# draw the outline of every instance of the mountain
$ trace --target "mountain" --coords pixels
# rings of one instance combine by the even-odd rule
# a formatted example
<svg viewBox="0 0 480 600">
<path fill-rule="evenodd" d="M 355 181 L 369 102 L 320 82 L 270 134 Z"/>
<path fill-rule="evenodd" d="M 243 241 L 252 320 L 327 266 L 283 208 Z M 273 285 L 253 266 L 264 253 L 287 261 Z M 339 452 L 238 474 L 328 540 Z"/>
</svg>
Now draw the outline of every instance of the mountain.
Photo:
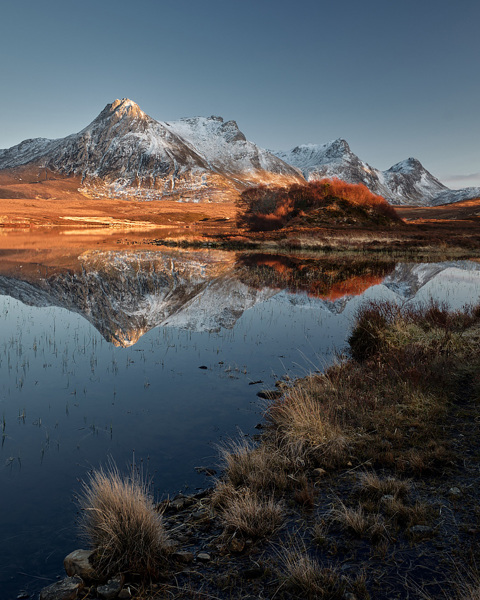
<svg viewBox="0 0 480 600">
<path fill-rule="evenodd" d="M 107 105 L 94 121 L 80 132 L 61 139 L 49 140 L 42 138 L 27 140 L 12 148 L 0 151 L 0 171 L 19 169 L 30 171 L 30 177 L 49 177 L 48 172 L 79 177 L 82 188 L 100 195 L 152 199 L 167 197 L 189 200 L 221 200 L 250 185 L 262 182 L 286 184 L 304 180 L 299 172 L 276 157 L 247 140 L 234 121 L 225 122 L 219 117 L 186 119 L 171 123 L 158 122 L 146 114 L 131 100 L 124 98 Z"/>
<path fill-rule="evenodd" d="M 419 160 L 410 158 L 400 162 L 383 172 L 370 166 L 353 153 L 345 140 L 339 139 L 323 145 L 310 144 L 298 146 L 288 151 L 274 153 L 284 161 L 300 170 L 308 181 L 336 177 L 350 183 L 363 183 L 374 193 L 382 196 L 394 205 L 410 204 L 422 206 L 429 206 L 460 201 L 480 196 L 480 188 L 469 188 L 453 191 L 444 185 L 423 167 Z"/>
</svg>

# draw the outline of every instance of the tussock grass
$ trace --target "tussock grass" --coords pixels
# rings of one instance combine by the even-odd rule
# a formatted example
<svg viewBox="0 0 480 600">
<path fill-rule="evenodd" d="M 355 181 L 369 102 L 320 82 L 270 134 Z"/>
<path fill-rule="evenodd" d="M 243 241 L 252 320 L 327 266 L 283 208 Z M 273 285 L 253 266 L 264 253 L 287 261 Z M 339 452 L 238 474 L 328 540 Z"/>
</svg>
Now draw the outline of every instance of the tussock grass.
<svg viewBox="0 0 480 600">
<path fill-rule="evenodd" d="M 221 511 L 221 518 L 225 526 L 227 531 L 233 531 L 238 532 L 247 537 L 257 539 L 270 535 L 282 525 L 285 516 L 285 512 L 282 504 L 278 502 L 272 497 L 263 497 L 248 488 L 236 489 L 232 487 L 229 495 L 224 498 L 224 505 Z"/>
<path fill-rule="evenodd" d="M 370 499 L 376 502 L 380 501 L 385 496 L 393 496 L 394 499 L 405 498 L 408 494 L 410 490 L 410 482 L 398 479 L 394 477 L 387 477 L 383 478 L 374 472 L 365 472 L 360 475 L 357 487 L 357 492 L 361 498 Z"/>
<path fill-rule="evenodd" d="M 302 598 L 325 600 L 343 600 L 346 586 L 345 582 L 340 573 L 335 569 L 323 566 L 316 560 L 308 555 L 304 548 L 295 548 L 280 555 L 280 560 L 282 568 L 279 574 L 285 586 L 294 592 L 301 594 Z"/>
<path fill-rule="evenodd" d="M 132 469 L 130 476 L 123 476 L 112 462 L 107 469 L 95 470 L 83 484 L 82 492 L 78 499 L 82 513 L 81 526 L 83 533 L 95 550 L 96 567 L 104 576 L 121 572 L 135 574 L 145 577 L 158 577 L 170 549 L 168 538 L 163 526 L 162 517 L 155 509 L 153 499 L 149 492 L 149 486 L 142 476 Z"/>
<path fill-rule="evenodd" d="M 387 537 L 388 533 L 384 517 L 379 513 L 368 514 L 360 505 L 356 508 L 347 507 L 343 502 L 340 502 L 337 507 L 332 509 L 331 514 L 331 519 L 336 522 L 342 527 L 352 534 L 359 537 L 367 538 L 375 542 L 383 538 Z"/>
<path fill-rule="evenodd" d="M 219 447 L 220 456 L 224 464 L 225 474 L 229 482 L 235 487 L 247 487 L 253 491 L 267 491 L 283 490 L 288 486 L 287 472 L 289 465 L 289 460 L 273 446 L 265 443 L 257 446 L 244 439 L 238 441 L 232 440 L 225 445 Z"/>
<path fill-rule="evenodd" d="M 452 458 L 441 438 L 440 426 L 447 413 L 450 402 L 455 401 L 459 388 L 466 383 L 480 390 L 480 312 L 478 308 L 451 314 L 443 308 L 433 305 L 420 309 L 403 309 L 387 303 L 370 304 L 359 312 L 357 323 L 350 338 L 353 358 L 330 368 L 324 375 L 313 375 L 299 381 L 281 398 L 273 402 L 267 411 L 267 417 L 276 432 L 279 447 L 288 456 L 332 470 L 352 462 L 369 462 L 372 467 L 387 467 L 402 473 L 421 474 L 436 471 Z"/>
</svg>

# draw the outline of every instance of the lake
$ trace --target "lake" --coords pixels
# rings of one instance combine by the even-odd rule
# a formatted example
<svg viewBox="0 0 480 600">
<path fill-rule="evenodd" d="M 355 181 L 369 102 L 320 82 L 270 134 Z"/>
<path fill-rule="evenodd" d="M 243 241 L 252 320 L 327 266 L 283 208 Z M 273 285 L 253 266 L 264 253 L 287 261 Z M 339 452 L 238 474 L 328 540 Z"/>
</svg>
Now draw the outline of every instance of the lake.
<svg viewBox="0 0 480 600">
<path fill-rule="evenodd" d="M 413 263 L 295 254 L 285 255 L 163 248 L 144 244 L 141 238 L 114 237 L 104 240 L 76 236 L 73 241 L 58 238 L 41 243 L 25 234 L 22 244 L 14 234 L 2 237 L 0 245 L 0 420 L 2 431 L 0 466 L 0 539 L 3 559 L 0 565 L 2 599 L 16 598 L 21 590 L 32 596 L 62 574 L 63 556 L 86 543 L 78 539 L 76 496 L 90 469 L 106 464 L 111 456 L 122 470 L 133 461 L 152 477 L 156 498 L 210 486 L 209 479 L 195 467 L 218 468 L 216 444 L 233 436 L 254 434 L 262 416 L 262 403 L 256 392 L 274 387 L 276 381 L 326 368 L 344 348 L 357 310 L 364 301 L 384 299 L 403 304 L 435 300 L 455 308 L 480 302 L 480 263 L 472 261 L 441 263 Z"/>
</svg>

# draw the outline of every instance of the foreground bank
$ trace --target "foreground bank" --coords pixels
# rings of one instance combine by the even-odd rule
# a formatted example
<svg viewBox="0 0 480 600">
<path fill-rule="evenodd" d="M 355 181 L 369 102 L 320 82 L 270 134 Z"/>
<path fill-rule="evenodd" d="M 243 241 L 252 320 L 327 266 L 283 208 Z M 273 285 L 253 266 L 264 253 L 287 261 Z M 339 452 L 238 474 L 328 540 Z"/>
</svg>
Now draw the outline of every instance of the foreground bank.
<svg viewBox="0 0 480 600">
<path fill-rule="evenodd" d="M 350 338 L 351 357 L 322 373 L 292 383 L 283 381 L 269 396 L 262 433 L 256 441 L 241 438 L 220 449 L 225 474 L 211 490 L 189 497 L 180 496 L 155 508 L 138 476 L 124 479 L 112 469 L 103 480 L 97 473 L 86 485 L 82 506 L 94 551 L 87 556 L 95 568 L 85 573 L 85 561 L 69 561 L 69 595 L 56 595 L 59 585 L 45 589 L 42 598 L 129 598 L 376 598 L 471 598 L 480 588 L 474 565 L 478 559 L 480 454 L 477 444 L 480 388 L 480 308 L 453 313 L 436 306 L 407 311 L 385 303 L 364 307 Z"/>
</svg>

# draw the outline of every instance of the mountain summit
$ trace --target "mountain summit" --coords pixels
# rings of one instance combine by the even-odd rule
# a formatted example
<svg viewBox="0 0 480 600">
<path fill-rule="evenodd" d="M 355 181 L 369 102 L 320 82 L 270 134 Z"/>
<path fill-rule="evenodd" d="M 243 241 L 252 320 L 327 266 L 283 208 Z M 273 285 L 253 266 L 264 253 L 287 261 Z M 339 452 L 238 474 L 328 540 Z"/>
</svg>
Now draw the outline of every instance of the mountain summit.
<svg viewBox="0 0 480 600">
<path fill-rule="evenodd" d="M 304 180 L 298 171 L 270 153 L 247 140 L 234 121 L 225 122 L 219 117 L 185 119 L 170 123 L 159 122 L 148 116 L 134 101 L 124 98 L 107 105 L 99 115 L 81 132 L 57 140 L 37 139 L 27 141 L 7 150 L 0 151 L 0 170 L 28 167 L 31 173 L 38 173 L 46 169 L 63 175 L 79 177 L 83 189 L 100 195 L 149 199 L 168 197 L 187 200 L 226 200 L 246 187 L 263 182 L 286 184 Z"/>
</svg>

